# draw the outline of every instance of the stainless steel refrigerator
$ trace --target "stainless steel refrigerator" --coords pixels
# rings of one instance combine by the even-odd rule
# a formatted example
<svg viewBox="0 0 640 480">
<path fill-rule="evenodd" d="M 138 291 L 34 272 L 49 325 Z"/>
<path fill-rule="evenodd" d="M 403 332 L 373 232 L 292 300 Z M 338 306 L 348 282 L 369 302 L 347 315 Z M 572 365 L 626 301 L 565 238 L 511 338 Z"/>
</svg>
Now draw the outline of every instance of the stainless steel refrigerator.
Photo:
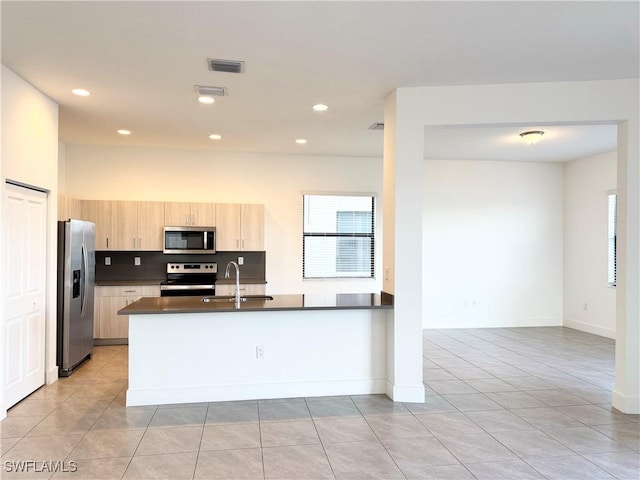
<svg viewBox="0 0 640 480">
<path fill-rule="evenodd" d="M 57 361 L 60 376 L 69 376 L 76 367 L 92 356 L 93 343 L 94 295 L 95 271 L 95 225 L 90 222 L 72 219 L 58 223 L 58 283 L 57 306 Z"/>
</svg>

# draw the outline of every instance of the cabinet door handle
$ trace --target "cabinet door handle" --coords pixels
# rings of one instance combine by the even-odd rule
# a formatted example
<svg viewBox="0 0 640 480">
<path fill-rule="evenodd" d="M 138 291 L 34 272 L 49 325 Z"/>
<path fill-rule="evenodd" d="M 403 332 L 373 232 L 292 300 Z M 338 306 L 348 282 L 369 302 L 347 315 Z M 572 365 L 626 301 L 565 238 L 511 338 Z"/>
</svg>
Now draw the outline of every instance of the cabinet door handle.
<svg viewBox="0 0 640 480">
<path fill-rule="evenodd" d="M 135 250 L 136 246 L 136 239 L 134 236 L 133 241 L 133 247 Z"/>
<path fill-rule="evenodd" d="M 126 290 L 123 292 L 128 293 L 136 293 L 136 290 Z"/>
<path fill-rule="evenodd" d="M 109 237 L 106 237 L 106 247 L 109 248 Z"/>
<path fill-rule="evenodd" d="M 245 245 L 244 239 L 242 239 L 241 244 L 241 248 L 244 249 L 244 245 Z"/>
<path fill-rule="evenodd" d="M 186 225 L 189 225 L 190 219 L 190 215 L 188 214 L 186 215 L 185 216 L 185 221 Z"/>
</svg>

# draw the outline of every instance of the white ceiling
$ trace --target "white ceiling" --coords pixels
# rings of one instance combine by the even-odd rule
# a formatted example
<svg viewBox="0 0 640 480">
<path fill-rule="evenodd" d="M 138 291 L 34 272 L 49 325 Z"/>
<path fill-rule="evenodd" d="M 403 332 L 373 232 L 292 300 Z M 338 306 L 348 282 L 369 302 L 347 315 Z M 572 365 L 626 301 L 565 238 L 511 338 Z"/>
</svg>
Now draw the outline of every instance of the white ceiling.
<svg viewBox="0 0 640 480">
<path fill-rule="evenodd" d="M 164 2 L 51 2 L 1 1 L 2 62 L 60 104 L 60 141 L 72 144 L 125 145 L 194 148 L 229 151 L 358 156 L 382 156 L 382 132 L 367 129 L 374 122 L 383 121 L 384 98 L 396 87 L 455 85 L 632 78 L 640 76 L 639 2 L 456 2 L 265 2 Z M 474 128 L 431 128 L 426 130 L 425 157 L 436 158 L 561 161 L 616 149 L 615 126 L 534 126 L 545 130 L 544 140 L 533 148 L 520 143 L 516 134 L 533 125 Z M 208 107 L 195 101 L 194 85 L 226 86 L 230 94 Z M 243 75 L 208 71 L 208 57 L 246 61 Z M 78 98 L 69 92 L 78 86 L 92 91 L 92 97 Z M 331 107 L 326 113 L 314 113 L 310 107 L 319 101 Z M 133 130 L 127 138 L 114 133 L 119 127 Z M 294 138 L 308 138 L 306 146 L 295 145 Z M 223 140 L 211 141 L 207 135 L 221 133 Z"/>
</svg>

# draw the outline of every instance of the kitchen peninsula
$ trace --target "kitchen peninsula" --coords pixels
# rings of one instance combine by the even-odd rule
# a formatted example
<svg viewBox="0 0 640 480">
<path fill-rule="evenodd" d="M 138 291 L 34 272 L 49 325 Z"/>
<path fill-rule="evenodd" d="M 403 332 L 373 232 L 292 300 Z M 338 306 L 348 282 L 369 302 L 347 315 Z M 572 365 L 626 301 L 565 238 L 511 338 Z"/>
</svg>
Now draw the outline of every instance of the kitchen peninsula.
<svg viewBox="0 0 640 480">
<path fill-rule="evenodd" d="M 391 388 L 387 372 L 388 357 L 393 355 L 389 348 L 392 299 L 384 294 L 333 294 L 329 295 L 278 295 L 271 297 L 248 298 L 237 307 L 231 298 L 210 297 L 208 301 L 202 301 L 202 297 L 144 297 L 120 310 L 120 314 L 129 316 L 129 384 L 127 395 L 127 406 L 313 396 L 385 393 Z"/>
</svg>

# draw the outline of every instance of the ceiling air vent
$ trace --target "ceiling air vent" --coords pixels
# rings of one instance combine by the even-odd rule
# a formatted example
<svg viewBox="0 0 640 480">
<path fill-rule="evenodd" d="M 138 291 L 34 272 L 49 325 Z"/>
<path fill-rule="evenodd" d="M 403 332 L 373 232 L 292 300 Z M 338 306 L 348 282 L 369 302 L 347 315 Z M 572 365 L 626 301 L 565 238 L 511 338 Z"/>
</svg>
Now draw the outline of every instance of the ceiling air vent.
<svg viewBox="0 0 640 480">
<path fill-rule="evenodd" d="M 197 95 L 202 96 L 227 96 L 227 89 L 223 87 L 209 86 L 202 86 L 196 85 L 195 88 Z"/>
<path fill-rule="evenodd" d="M 232 73 L 244 73 L 244 62 L 242 61 L 216 59 L 208 58 L 209 69 L 212 71 Z"/>
<path fill-rule="evenodd" d="M 372 130 L 384 130 L 384 123 L 382 122 L 375 122 L 369 126 L 369 129 Z"/>
</svg>

